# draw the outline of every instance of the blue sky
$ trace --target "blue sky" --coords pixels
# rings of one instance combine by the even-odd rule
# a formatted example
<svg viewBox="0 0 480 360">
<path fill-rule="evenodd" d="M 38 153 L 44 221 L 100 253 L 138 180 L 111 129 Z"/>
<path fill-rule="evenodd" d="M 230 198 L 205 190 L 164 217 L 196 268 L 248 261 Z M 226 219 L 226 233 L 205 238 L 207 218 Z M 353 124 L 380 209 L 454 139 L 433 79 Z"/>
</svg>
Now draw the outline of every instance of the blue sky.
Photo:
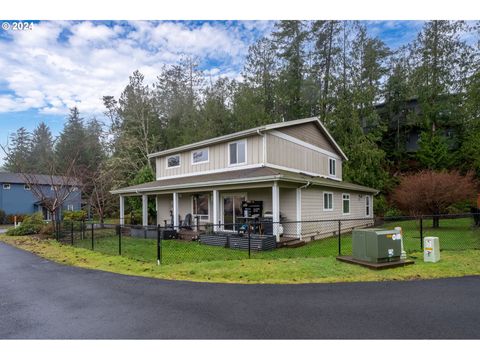
<svg viewBox="0 0 480 360">
<path fill-rule="evenodd" d="M 77 105 L 84 117 L 101 116 L 103 109 L 101 99 L 102 95 L 119 95 L 134 70 L 139 69 L 145 76 L 148 82 L 153 82 L 163 64 L 174 64 L 184 54 L 198 57 L 203 70 L 214 78 L 224 76 L 239 78 L 242 65 L 249 45 L 259 38 L 272 32 L 274 22 L 269 21 L 48 21 L 34 22 L 32 30 L 17 31 L 0 29 L 0 119 L 0 143 L 4 145 L 9 135 L 21 126 L 31 131 L 42 120 L 48 124 L 56 136 L 61 130 L 69 107 Z M 412 40 L 423 25 L 421 21 L 366 21 L 370 33 L 381 38 L 392 48 L 396 48 Z"/>
</svg>

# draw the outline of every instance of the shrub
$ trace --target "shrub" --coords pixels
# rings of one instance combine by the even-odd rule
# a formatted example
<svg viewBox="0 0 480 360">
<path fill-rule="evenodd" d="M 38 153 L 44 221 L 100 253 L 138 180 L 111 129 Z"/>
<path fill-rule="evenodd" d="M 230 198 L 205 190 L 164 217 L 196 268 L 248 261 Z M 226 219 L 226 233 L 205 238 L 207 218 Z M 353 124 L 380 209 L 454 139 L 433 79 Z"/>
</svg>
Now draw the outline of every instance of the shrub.
<svg viewBox="0 0 480 360">
<path fill-rule="evenodd" d="M 0 209 L 0 225 L 2 225 L 6 223 L 6 215 L 5 211 Z"/>
<path fill-rule="evenodd" d="M 395 190 L 392 196 L 393 200 L 399 209 L 412 215 L 437 215 L 447 213 L 451 205 L 461 202 L 468 202 L 472 203 L 476 192 L 475 183 L 472 172 L 464 176 L 457 171 L 445 172 L 423 171 L 417 174 L 402 177 L 400 184 Z M 434 228 L 439 227 L 439 218 L 435 217 L 433 223 Z"/>
<path fill-rule="evenodd" d="M 43 216 L 42 212 L 38 212 L 29 216 L 25 216 L 21 224 L 15 228 L 10 229 L 7 231 L 7 235 L 15 235 L 20 236 L 25 235 L 38 234 L 44 225 Z"/>
<path fill-rule="evenodd" d="M 39 234 L 46 235 L 53 235 L 54 233 L 53 223 L 47 223 L 49 224 L 44 224 L 41 228 L 39 232 Z"/>
<path fill-rule="evenodd" d="M 82 210 L 77 210 L 75 211 L 64 211 L 63 214 L 63 218 L 64 220 L 79 221 L 83 221 L 86 219 L 87 215 L 86 211 Z"/>
</svg>

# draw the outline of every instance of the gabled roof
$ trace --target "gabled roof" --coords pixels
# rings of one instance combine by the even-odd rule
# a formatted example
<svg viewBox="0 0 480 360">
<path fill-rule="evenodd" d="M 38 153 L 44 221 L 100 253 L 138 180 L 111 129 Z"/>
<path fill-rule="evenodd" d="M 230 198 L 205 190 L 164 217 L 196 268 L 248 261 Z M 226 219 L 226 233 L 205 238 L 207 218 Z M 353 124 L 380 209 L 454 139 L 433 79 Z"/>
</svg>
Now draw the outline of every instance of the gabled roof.
<svg viewBox="0 0 480 360">
<path fill-rule="evenodd" d="M 318 117 L 310 117 L 312 118 L 307 118 L 282 122 L 269 124 L 241 131 L 234 133 L 213 138 L 177 147 L 153 153 L 148 155 L 148 158 L 152 158 L 176 153 L 203 147 L 236 139 L 251 135 L 257 134 L 268 131 L 311 122 L 314 122 L 318 124 L 322 131 L 338 152 L 345 160 L 349 160 L 323 124 Z"/>
<path fill-rule="evenodd" d="M 195 189 L 214 186 L 229 185 L 275 181 L 284 181 L 298 183 L 303 185 L 308 184 L 348 190 L 372 193 L 377 193 L 378 190 L 360 185 L 326 178 L 318 176 L 310 176 L 306 174 L 292 172 L 269 167 L 262 166 L 260 167 L 199 175 L 176 178 L 165 179 L 127 187 L 111 191 L 112 194 L 137 194 L 153 192 L 194 188 Z"/>
<path fill-rule="evenodd" d="M 62 185 L 66 183 L 61 176 L 54 176 L 39 174 L 26 174 L 31 181 L 43 185 Z M 24 177 L 20 173 L 0 172 L 0 183 L 26 184 L 26 182 Z M 81 183 L 77 180 L 73 180 L 70 185 L 80 185 Z"/>
</svg>

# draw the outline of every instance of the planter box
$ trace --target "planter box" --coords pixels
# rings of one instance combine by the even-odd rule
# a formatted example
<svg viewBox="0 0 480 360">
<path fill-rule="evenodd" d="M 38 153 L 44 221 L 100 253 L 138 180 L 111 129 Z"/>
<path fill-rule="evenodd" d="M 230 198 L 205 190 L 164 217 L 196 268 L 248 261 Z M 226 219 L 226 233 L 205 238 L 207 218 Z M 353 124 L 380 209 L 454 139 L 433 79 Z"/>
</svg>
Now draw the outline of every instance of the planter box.
<svg viewBox="0 0 480 360">
<path fill-rule="evenodd" d="M 250 250 L 260 251 L 271 250 L 276 248 L 276 236 L 267 236 L 263 235 L 251 234 L 250 241 Z M 249 242 L 248 235 L 240 236 L 235 234 L 231 234 L 229 238 L 229 244 L 230 248 L 235 249 L 243 249 L 248 250 L 248 244 Z"/>
<path fill-rule="evenodd" d="M 229 235 L 227 234 L 201 234 L 199 237 L 199 242 L 202 244 L 217 246 L 228 247 Z"/>
</svg>

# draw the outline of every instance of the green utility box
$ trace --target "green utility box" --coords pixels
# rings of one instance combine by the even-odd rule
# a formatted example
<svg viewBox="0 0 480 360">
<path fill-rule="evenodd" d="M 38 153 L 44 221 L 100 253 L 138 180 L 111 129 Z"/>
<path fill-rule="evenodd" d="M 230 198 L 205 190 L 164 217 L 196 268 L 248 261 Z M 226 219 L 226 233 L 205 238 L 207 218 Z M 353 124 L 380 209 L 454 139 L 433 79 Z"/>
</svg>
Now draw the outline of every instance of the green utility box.
<svg viewBox="0 0 480 360">
<path fill-rule="evenodd" d="M 377 263 L 396 261 L 400 260 L 401 252 L 401 236 L 399 230 L 390 230 L 370 228 L 371 229 L 354 229 L 352 233 L 352 242 L 353 258 L 359 260 Z"/>
</svg>

